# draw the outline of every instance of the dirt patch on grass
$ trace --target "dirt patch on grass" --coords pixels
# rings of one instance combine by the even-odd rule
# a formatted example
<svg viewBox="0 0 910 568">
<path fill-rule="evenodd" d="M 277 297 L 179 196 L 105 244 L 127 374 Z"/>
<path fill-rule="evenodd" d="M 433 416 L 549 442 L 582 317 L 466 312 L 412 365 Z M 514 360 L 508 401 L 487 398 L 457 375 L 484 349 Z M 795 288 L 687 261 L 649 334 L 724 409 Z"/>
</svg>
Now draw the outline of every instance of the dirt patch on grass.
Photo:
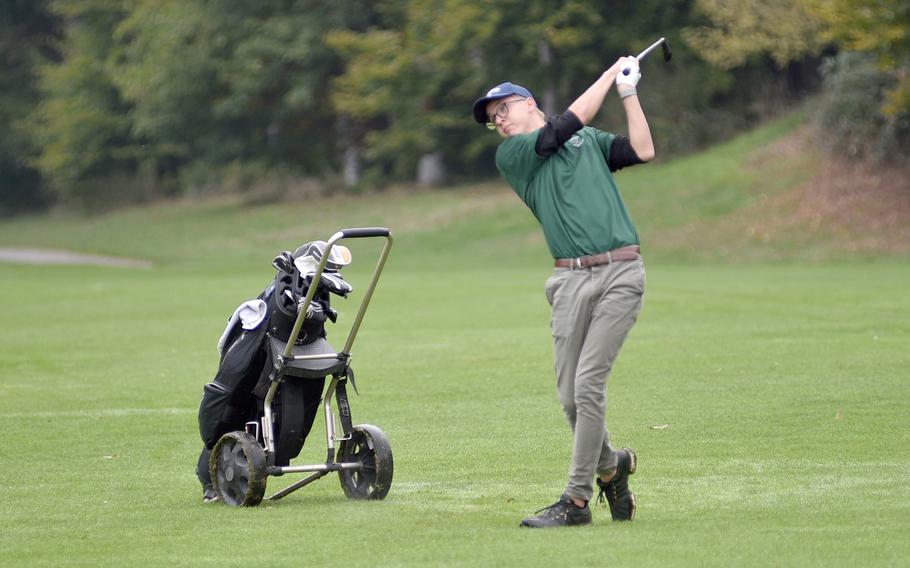
<svg viewBox="0 0 910 568">
<path fill-rule="evenodd" d="M 799 259 L 826 260 L 861 257 L 867 254 L 901 256 L 910 255 L 910 168 L 837 160 L 820 153 L 815 146 L 816 133 L 811 129 L 801 129 L 756 153 L 745 161 L 744 167 L 758 171 L 765 176 L 787 175 L 776 168 L 786 160 L 801 159 L 814 171 L 808 180 L 771 195 L 756 195 L 753 203 L 718 219 L 696 221 L 683 226 L 656 232 L 656 240 L 670 249 L 688 256 L 751 260 Z"/>
<path fill-rule="evenodd" d="M 150 261 L 85 254 L 61 250 L 30 248 L 0 248 L 0 262 L 45 265 L 83 265 L 106 266 L 137 268 L 150 268 L 154 265 Z"/>
<path fill-rule="evenodd" d="M 822 259 L 837 257 L 841 253 L 856 257 L 865 253 L 900 255 L 910 254 L 910 170 L 893 166 L 885 167 L 869 164 L 841 162 L 822 157 L 817 173 L 805 184 L 773 197 L 742 212 L 745 234 L 753 244 L 757 241 L 775 247 L 793 244 L 801 249 L 785 256 L 808 257 Z"/>
<path fill-rule="evenodd" d="M 823 230 L 842 240 L 847 250 L 854 251 L 868 250 L 895 253 L 910 252 L 910 170 L 893 166 L 889 167 L 828 161 L 819 174 L 801 190 L 795 217 L 816 232 Z"/>
</svg>

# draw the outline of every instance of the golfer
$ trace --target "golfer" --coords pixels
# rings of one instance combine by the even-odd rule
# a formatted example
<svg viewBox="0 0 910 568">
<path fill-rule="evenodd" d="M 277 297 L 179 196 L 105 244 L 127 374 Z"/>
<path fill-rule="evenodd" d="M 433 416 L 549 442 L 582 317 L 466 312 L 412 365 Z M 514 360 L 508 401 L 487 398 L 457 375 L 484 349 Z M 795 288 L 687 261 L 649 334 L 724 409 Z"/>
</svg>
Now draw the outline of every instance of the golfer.
<svg viewBox="0 0 910 568">
<path fill-rule="evenodd" d="M 613 520 L 633 520 L 636 503 L 627 479 L 636 469 L 636 454 L 630 449 L 613 449 L 605 424 L 607 378 L 625 339 L 642 308 L 645 274 L 637 233 L 611 172 L 651 160 L 655 154 L 651 133 L 636 92 L 640 71 L 635 57 L 623 57 L 610 67 L 562 114 L 546 117 L 527 88 L 507 82 L 496 86 L 473 104 L 473 117 L 505 138 L 496 151 L 496 166 L 539 221 L 555 263 L 554 273 L 546 282 L 546 297 L 552 308 L 552 327 L 558 395 L 575 437 L 567 486 L 559 501 L 522 521 L 522 527 L 547 527 L 590 524 L 591 514 L 588 503 L 593 496 L 595 475 L 600 492 L 598 501 L 608 501 Z M 629 138 L 586 126 L 595 116 L 615 81 L 626 112 Z"/>
</svg>

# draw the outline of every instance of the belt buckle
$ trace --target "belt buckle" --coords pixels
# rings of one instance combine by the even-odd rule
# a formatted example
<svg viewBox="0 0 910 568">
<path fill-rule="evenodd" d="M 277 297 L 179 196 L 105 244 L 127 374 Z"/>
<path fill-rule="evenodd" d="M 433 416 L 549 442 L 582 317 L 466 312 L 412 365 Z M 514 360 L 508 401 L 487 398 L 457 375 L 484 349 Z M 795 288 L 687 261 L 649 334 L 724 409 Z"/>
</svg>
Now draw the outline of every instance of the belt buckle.
<svg viewBox="0 0 910 568">
<path fill-rule="evenodd" d="M 573 258 L 571 264 L 571 269 L 573 270 L 582 268 L 581 259 L 580 257 L 576 257 L 578 258 Z"/>
</svg>

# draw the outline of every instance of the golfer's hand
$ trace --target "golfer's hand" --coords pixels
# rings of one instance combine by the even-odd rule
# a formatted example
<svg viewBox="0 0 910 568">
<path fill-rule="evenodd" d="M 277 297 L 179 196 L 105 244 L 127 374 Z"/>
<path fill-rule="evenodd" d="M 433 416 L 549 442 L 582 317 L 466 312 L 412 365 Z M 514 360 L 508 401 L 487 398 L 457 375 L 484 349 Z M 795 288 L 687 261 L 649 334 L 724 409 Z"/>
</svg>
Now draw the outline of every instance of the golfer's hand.
<svg viewBox="0 0 910 568">
<path fill-rule="evenodd" d="M 606 75 L 610 75 L 615 78 L 616 74 L 618 74 L 620 70 L 621 65 L 623 58 L 620 58 L 609 67 L 605 72 Z"/>
<path fill-rule="evenodd" d="M 620 95 L 631 90 L 635 90 L 641 76 L 639 62 L 632 56 L 622 57 L 618 62 L 619 71 L 616 77 L 616 84 Z"/>
</svg>

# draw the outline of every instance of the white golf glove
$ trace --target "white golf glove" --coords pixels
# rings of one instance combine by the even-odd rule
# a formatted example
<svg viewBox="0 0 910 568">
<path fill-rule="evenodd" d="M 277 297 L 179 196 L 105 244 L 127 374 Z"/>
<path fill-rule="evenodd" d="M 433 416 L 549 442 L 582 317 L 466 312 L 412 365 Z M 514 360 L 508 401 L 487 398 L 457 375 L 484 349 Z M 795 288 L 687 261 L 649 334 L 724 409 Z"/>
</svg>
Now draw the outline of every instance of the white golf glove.
<svg viewBox="0 0 910 568">
<path fill-rule="evenodd" d="M 621 95 L 626 90 L 635 89 L 641 77 L 639 62 L 632 56 L 622 58 L 620 66 L 620 71 L 616 77 L 616 84 Z"/>
</svg>

